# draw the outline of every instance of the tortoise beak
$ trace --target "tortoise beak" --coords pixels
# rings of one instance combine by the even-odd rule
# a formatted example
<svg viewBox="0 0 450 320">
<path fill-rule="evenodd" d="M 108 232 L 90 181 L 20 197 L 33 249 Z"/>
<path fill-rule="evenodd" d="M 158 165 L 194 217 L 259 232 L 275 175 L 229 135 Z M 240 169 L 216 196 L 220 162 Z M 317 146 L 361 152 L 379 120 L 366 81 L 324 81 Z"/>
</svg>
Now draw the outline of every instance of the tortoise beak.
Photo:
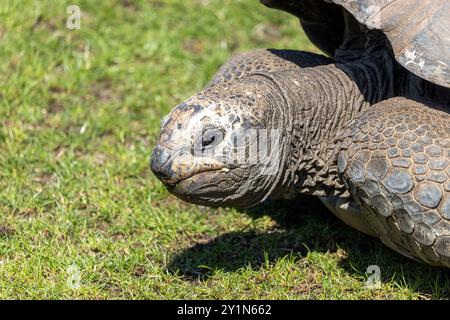
<svg viewBox="0 0 450 320">
<path fill-rule="evenodd" d="M 157 146 L 154 150 L 151 157 L 150 164 L 151 169 L 153 173 L 157 176 L 159 180 L 166 184 L 171 180 L 174 174 L 172 167 L 172 162 L 170 154 L 166 149 L 161 147 L 162 146 Z"/>
<path fill-rule="evenodd" d="M 160 181 L 169 188 L 174 186 L 181 181 L 192 177 L 199 173 L 219 170 L 226 167 L 226 165 L 214 159 L 208 158 L 195 158 L 184 148 L 180 148 L 176 149 L 168 148 L 160 144 L 158 144 L 153 151 L 150 162 L 151 170 Z"/>
</svg>

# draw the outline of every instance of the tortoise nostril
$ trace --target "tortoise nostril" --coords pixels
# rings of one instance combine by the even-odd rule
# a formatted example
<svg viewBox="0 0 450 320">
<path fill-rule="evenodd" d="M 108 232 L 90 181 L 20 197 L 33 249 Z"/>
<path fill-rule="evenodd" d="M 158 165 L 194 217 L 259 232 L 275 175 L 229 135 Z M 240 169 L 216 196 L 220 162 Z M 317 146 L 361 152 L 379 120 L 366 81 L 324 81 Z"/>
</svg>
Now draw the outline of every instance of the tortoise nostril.
<svg viewBox="0 0 450 320">
<path fill-rule="evenodd" d="M 150 164 L 152 172 L 161 180 L 169 180 L 173 173 L 171 166 L 172 161 L 170 159 L 170 154 L 164 149 L 159 146 L 157 146 L 154 150 L 152 154 Z"/>
</svg>

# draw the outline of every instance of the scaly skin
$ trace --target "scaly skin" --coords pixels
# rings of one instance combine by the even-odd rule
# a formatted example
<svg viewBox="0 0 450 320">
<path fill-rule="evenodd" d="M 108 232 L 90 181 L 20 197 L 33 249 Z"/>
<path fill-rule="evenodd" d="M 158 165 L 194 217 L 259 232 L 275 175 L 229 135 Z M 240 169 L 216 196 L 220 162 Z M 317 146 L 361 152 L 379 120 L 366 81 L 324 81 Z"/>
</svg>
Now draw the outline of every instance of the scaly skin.
<svg viewBox="0 0 450 320">
<path fill-rule="evenodd" d="M 252 73 L 261 71 L 266 72 L 270 72 L 289 69 L 295 70 L 301 68 L 311 67 L 333 63 L 333 60 L 324 56 L 311 53 L 292 50 L 260 49 L 236 54 L 232 56 L 230 60 L 221 67 L 211 81 L 206 87 L 226 82 L 230 82 L 248 75 Z"/>
<path fill-rule="evenodd" d="M 342 133 L 339 144 L 338 168 L 348 189 L 355 199 L 365 208 L 362 212 L 364 218 L 385 245 L 406 255 L 426 262 L 433 265 L 450 267 L 450 114 L 418 102 L 402 98 L 394 98 L 382 102 L 357 116 Z"/>
<path fill-rule="evenodd" d="M 402 147 L 412 136 L 408 130 L 426 130 L 418 140 L 428 136 L 428 143 L 435 146 L 448 140 L 448 113 L 432 110 L 428 106 L 403 98 L 389 99 L 401 93 L 409 92 L 408 97 L 415 94 L 402 71 L 385 50 L 377 51 L 351 63 L 337 64 L 321 56 L 296 51 L 280 52 L 260 50 L 233 57 L 218 73 L 206 88 L 175 108 L 163 122 L 160 137 L 152 158 L 152 170 L 173 194 L 188 202 L 212 206 L 231 206 L 246 207 L 255 205 L 270 197 L 294 197 L 301 193 L 321 196 L 353 199 L 362 204 L 361 212 L 340 218 L 359 230 L 379 237 L 385 244 L 407 256 L 435 265 L 450 267 L 448 211 L 449 193 L 448 183 L 450 154 L 447 145 L 440 145 L 442 154 L 432 148 L 431 171 L 423 176 L 411 165 L 409 170 L 396 168 L 414 160 L 417 149 L 409 148 L 401 160 L 390 157 L 385 149 L 394 139 L 369 130 L 370 126 L 383 122 L 385 131 L 391 124 L 398 132 L 391 133 Z M 241 164 L 230 137 L 248 129 L 280 129 L 279 157 L 273 157 L 276 167 L 275 174 L 261 174 L 262 163 Z M 374 194 L 367 195 L 366 176 L 381 168 L 383 163 L 386 175 L 367 178 L 369 188 L 378 188 Z M 212 152 L 200 157 L 191 151 L 196 147 L 199 140 L 202 149 Z M 410 212 L 411 196 L 423 207 Z M 393 74 L 406 81 L 403 87 L 396 82 Z M 407 177 L 406 171 L 411 179 L 402 184 L 401 179 Z M 210 129 L 215 134 L 204 134 Z M 246 147 L 256 142 L 251 140 Z M 367 157 L 359 160 L 360 154 Z"/>
</svg>

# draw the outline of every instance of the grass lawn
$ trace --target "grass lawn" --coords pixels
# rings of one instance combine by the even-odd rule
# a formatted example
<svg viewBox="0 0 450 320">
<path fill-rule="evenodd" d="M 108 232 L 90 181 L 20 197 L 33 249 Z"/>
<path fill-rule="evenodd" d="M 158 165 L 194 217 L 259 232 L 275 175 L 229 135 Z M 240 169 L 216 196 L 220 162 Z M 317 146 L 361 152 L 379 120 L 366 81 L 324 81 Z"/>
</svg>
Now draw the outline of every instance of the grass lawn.
<svg viewBox="0 0 450 320">
<path fill-rule="evenodd" d="M 386 248 L 377 240 L 365 236 L 344 225 L 312 197 L 293 202 L 272 202 L 251 210 L 213 209 L 186 204 L 171 196 L 149 171 L 148 160 L 159 130 L 159 121 L 172 107 L 201 88 L 232 52 L 264 47 L 300 49 L 318 52 L 298 27 L 298 22 L 293 16 L 266 8 L 254 0 L 192 0 L 186 1 L 164 0 L 46 1 L 19 0 L 0 3 L 0 298 L 166 299 L 199 298 L 339 299 L 374 298 L 415 299 L 450 298 L 450 272 L 413 262 Z M 79 5 L 82 11 L 81 30 L 66 29 L 67 7 L 70 3 Z M 365 287 L 369 265 L 378 265 L 381 270 L 381 288 L 373 289 Z"/>
</svg>

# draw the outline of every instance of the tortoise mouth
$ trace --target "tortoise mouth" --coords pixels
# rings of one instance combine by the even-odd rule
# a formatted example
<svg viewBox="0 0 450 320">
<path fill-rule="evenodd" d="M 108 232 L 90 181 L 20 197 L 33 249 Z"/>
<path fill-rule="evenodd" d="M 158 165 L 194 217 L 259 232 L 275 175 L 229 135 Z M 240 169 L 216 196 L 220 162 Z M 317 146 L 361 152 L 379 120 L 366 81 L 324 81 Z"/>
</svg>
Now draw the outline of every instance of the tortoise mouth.
<svg viewBox="0 0 450 320">
<path fill-rule="evenodd" d="M 176 188 L 178 184 L 182 184 L 185 180 L 187 181 L 193 179 L 199 174 L 222 170 L 227 170 L 228 166 L 223 163 L 209 159 L 204 159 L 196 160 L 195 158 L 184 156 L 180 156 L 180 151 L 176 150 L 175 151 L 162 147 L 159 144 L 153 151 L 150 161 L 150 168 L 154 175 L 168 188 Z"/>
<path fill-rule="evenodd" d="M 215 167 L 211 168 L 208 168 L 201 171 L 196 171 L 179 176 L 175 178 L 167 179 L 162 182 L 169 188 L 175 189 L 180 186 L 195 182 L 207 182 L 207 178 L 212 173 L 223 172 L 229 169 L 226 167 Z"/>
<path fill-rule="evenodd" d="M 211 177 L 217 175 L 217 173 L 222 171 L 222 169 L 213 169 L 209 170 L 205 170 L 200 172 L 196 172 L 176 180 L 171 181 L 168 185 L 169 188 L 174 191 L 181 191 L 181 193 L 190 193 L 203 186 L 208 185 L 211 181 Z M 193 186 L 196 189 L 192 189 Z"/>
<path fill-rule="evenodd" d="M 223 199 L 234 192 L 234 185 L 226 182 L 230 178 L 223 169 L 217 169 L 213 170 L 209 170 L 196 173 L 188 177 L 179 180 L 175 183 L 171 185 L 166 185 L 169 192 L 183 200 L 190 203 L 208 206 L 216 206 L 223 205 Z"/>
</svg>

